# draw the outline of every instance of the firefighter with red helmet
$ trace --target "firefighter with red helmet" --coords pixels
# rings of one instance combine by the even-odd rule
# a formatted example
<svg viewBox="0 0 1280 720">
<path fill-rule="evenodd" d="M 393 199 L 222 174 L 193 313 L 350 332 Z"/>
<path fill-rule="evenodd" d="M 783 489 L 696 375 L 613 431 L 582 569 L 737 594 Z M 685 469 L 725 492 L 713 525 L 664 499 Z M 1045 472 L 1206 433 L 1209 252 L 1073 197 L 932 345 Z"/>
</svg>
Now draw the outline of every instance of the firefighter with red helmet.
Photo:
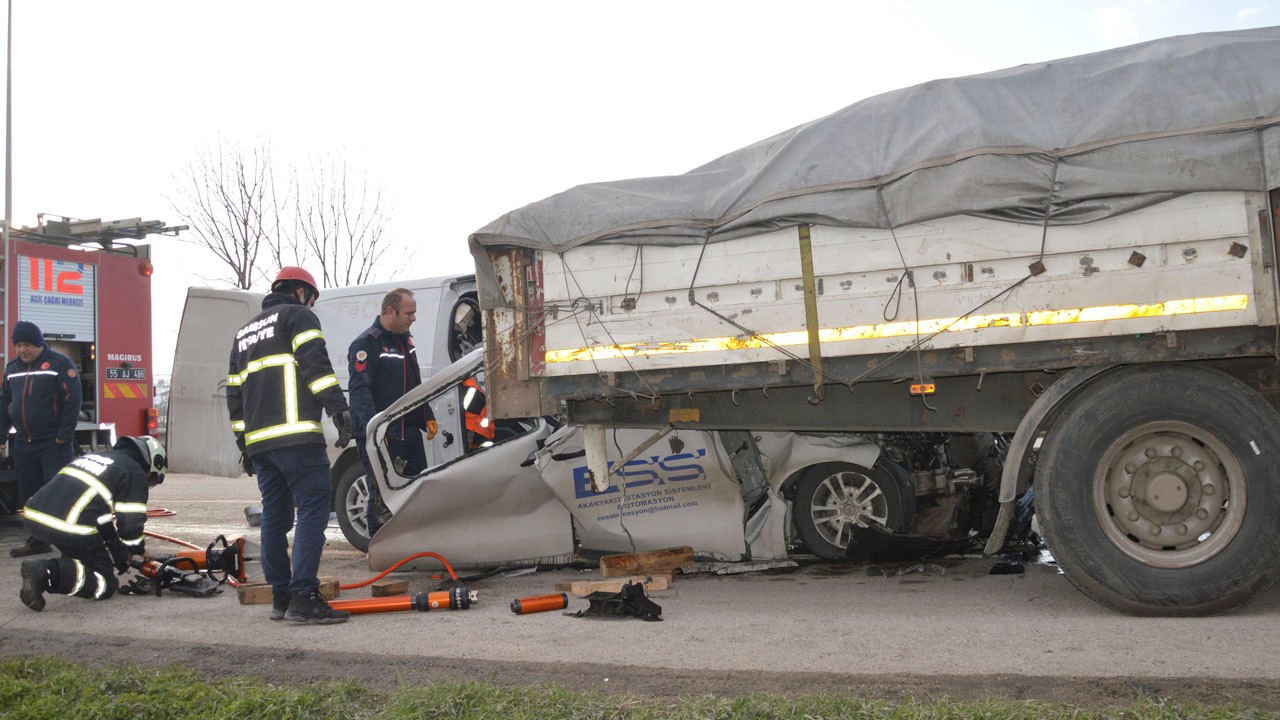
<svg viewBox="0 0 1280 720">
<path fill-rule="evenodd" d="M 416 319 L 417 304 L 412 292 L 405 288 L 394 288 L 383 297 L 379 315 L 370 326 L 352 341 L 348 349 L 349 372 L 349 392 L 353 418 L 353 432 L 364 467 L 369 488 L 369 500 L 366 515 L 370 539 L 379 530 L 377 485 L 373 482 L 365 439 L 365 428 L 372 417 L 421 383 L 420 369 L 410 327 Z M 438 431 L 438 424 L 429 405 L 424 404 L 421 409 L 398 419 L 387 428 L 384 441 L 397 473 L 413 477 L 427 468 L 427 460 L 421 434 L 425 431 L 428 440 L 433 439 Z"/>
<path fill-rule="evenodd" d="M 41 611 L 46 605 L 44 593 L 71 595 L 94 600 L 108 600 L 120 586 L 116 574 L 126 573 L 133 555 L 144 555 L 144 530 L 149 489 L 163 482 L 166 465 L 166 450 L 153 436 L 121 437 L 110 450 L 92 453 L 73 460 L 31 497 L 25 507 L 23 521 L 30 535 L 59 549 L 61 556 L 54 559 L 27 559 L 22 562 L 20 600 L 32 610 Z"/>
<path fill-rule="evenodd" d="M 318 572 L 331 505 L 331 477 L 321 420 L 322 407 L 329 414 L 338 430 L 340 447 L 350 442 L 350 417 L 348 405 L 330 362 L 320 322 L 311 309 L 320 293 L 312 275 L 300 267 L 281 268 L 262 304 L 262 311 L 237 331 L 230 354 L 227 395 L 231 423 L 247 474 L 256 474 L 262 498 L 261 533 L 261 562 L 265 579 L 273 587 L 272 619 L 301 623 L 328 624 L 346 621 L 350 613 L 332 609 L 318 591 Z M 287 536 L 290 529 L 295 531 L 291 560 Z"/>
<path fill-rule="evenodd" d="M 468 378 L 462 383 L 463 391 L 462 407 L 464 412 L 465 424 L 469 437 L 467 446 L 469 450 L 475 450 L 494 439 L 494 426 L 488 416 L 486 399 L 483 387 L 474 376 Z"/>
</svg>

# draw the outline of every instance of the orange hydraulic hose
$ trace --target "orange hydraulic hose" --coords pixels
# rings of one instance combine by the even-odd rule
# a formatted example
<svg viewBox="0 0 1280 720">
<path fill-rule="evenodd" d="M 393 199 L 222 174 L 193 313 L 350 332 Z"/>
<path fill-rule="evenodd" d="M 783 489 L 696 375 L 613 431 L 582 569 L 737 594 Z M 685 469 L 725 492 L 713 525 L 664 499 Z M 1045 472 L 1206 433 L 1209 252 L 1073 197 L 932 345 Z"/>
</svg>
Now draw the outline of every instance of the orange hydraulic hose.
<svg viewBox="0 0 1280 720">
<path fill-rule="evenodd" d="M 197 550 L 204 550 L 204 547 L 195 545 L 194 544 L 153 532 L 144 530 L 144 534 L 157 539 Z"/>
<path fill-rule="evenodd" d="M 458 576 L 448 561 L 438 553 L 424 551 L 405 557 L 380 573 L 363 581 L 350 584 L 339 585 L 340 590 L 347 590 L 359 588 L 373 583 L 381 579 L 409 561 L 422 557 L 431 557 L 440 561 L 456 583 L 458 580 Z M 150 531 L 144 531 L 145 535 L 164 541 L 198 550 L 204 550 L 205 548 L 174 538 Z M 171 516 L 177 513 L 161 508 L 147 510 L 147 517 Z M 238 585 L 238 582 L 232 581 L 232 585 Z"/>
<path fill-rule="evenodd" d="M 347 590 L 359 588 L 373 583 L 382 578 L 406 563 L 417 558 L 424 557 L 431 557 L 440 561 L 448 572 L 454 581 L 458 581 L 458 577 L 448 561 L 440 555 L 433 552 L 420 552 L 415 554 L 405 557 L 380 573 L 364 581 L 350 584 L 339 585 L 340 590 Z"/>
</svg>

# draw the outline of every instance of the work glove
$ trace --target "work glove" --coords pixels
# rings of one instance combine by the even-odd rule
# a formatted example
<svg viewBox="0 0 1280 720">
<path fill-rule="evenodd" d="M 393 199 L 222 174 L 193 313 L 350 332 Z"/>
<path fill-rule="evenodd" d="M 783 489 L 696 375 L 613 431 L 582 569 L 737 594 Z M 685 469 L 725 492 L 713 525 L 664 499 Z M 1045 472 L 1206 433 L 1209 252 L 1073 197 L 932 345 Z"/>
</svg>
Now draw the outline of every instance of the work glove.
<svg viewBox="0 0 1280 720">
<path fill-rule="evenodd" d="M 352 439 L 352 422 L 351 415 L 349 410 L 343 410 L 335 415 L 331 416 L 338 433 L 338 438 L 335 447 L 342 448 L 349 444 Z"/>
<path fill-rule="evenodd" d="M 111 557 L 113 566 L 121 575 L 128 571 L 130 554 L 128 549 L 121 541 L 116 528 L 112 522 L 106 522 L 96 526 L 99 534 Z"/>
<path fill-rule="evenodd" d="M 251 459 L 243 450 L 240 455 L 240 463 L 243 470 L 248 476 L 255 476 L 255 471 Z"/>
<path fill-rule="evenodd" d="M 426 425 L 427 427 L 427 439 L 431 440 L 435 437 L 439 430 L 438 424 L 436 420 L 432 419 L 427 421 Z"/>
<path fill-rule="evenodd" d="M 118 575 L 124 575 L 130 568 L 130 552 L 123 544 L 113 545 L 108 547 L 112 560 L 113 565 Z"/>
</svg>

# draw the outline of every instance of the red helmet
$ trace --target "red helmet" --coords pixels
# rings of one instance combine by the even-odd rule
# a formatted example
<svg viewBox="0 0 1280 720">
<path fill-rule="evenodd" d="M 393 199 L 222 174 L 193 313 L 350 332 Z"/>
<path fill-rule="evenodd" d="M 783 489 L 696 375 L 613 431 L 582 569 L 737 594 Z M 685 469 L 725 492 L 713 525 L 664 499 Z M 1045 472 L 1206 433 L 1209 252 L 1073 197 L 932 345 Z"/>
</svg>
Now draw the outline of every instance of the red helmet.
<svg viewBox="0 0 1280 720">
<path fill-rule="evenodd" d="M 283 281 L 300 281 L 310 286 L 317 298 L 319 294 L 318 286 L 313 276 L 303 268 L 294 266 L 286 266 L 281 268 L 275 279 L 273 280 L 272 287 Z"/>
</svg>

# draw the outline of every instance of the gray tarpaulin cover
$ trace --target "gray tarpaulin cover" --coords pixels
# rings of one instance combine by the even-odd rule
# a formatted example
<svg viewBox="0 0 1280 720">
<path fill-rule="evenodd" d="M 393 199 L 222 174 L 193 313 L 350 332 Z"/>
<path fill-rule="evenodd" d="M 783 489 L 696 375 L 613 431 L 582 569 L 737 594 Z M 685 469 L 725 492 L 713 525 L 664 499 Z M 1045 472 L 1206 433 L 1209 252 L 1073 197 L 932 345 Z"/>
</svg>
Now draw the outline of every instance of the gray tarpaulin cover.
<svg viewBox="0 0 1280 720">
<path fill-rule="evenodd" d="M 1031 64 L 974 76 L 934 81 L 868 98 L 827 116 L 740 149 L 681 175 L 581 185 L 506 214 L 470 236 L 484 305 L 503 305 L 485 249 L 509 245 L 558 252 L 586 243 L 680 244 L 729 239 L 799 224 L 887 228 L 958 214 L 975 214 L 1021 222 L 1082 223 L 1142 207 L 1183 192 L 1223 190 L 1261 190 L 1280 186 L 1280 27 L 1182 36 L 1061 60 Z"/>
</svg>

